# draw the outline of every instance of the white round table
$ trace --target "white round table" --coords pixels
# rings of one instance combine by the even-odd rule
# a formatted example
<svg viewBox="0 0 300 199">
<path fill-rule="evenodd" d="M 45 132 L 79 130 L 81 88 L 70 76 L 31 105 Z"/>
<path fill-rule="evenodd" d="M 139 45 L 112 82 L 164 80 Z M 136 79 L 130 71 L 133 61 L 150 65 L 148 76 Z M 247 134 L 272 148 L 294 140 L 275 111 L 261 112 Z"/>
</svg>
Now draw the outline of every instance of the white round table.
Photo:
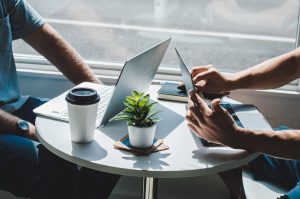
<svg viewBox="0 0 300 199">
<path fill-rule="evenodd" d="M 158 124 L 155 137 L 163 139 L 165 144 L 169 146 L 169 150 L 153 153 L 148 156 L 136 156 L 131 153 L 114 149 L 113 145 L 118 140 L 127 134 L 127 127 L 125 122 L 113 122 L 109 123 L 103 127 L 95 129 L 95 138 L 93 142 L 86 144 L 73 143 L 70 138 L 69 124 L 65 122 L 38 116 L 36 120 L 37 137 L 44 146 L 50 151 L 62 158 L 78 165 L 100 171 L 127 176 L 143 177 L 144 181 L 143 198 L 151 199 L 155 197 L 155 182 L 157 178 L 171 178 L 192 177 L 217 173 L 238 167 L 247 163 L 257 157 L 257 154 L 242 150 L 238 150 L 227 147 L 204 147 L 198 137 L 191 133 L 188 128 L 184 117 L 186 112 L 185 103 L 181 103 L 158 100 L 159 104 L 157 108 L 161 110 L 160 117 L 163 120 Z M 150 91 L 151 98 L 156 100 L 157 96 L 156 92 L 160 86 L 151 86 Z"/>
</svg>

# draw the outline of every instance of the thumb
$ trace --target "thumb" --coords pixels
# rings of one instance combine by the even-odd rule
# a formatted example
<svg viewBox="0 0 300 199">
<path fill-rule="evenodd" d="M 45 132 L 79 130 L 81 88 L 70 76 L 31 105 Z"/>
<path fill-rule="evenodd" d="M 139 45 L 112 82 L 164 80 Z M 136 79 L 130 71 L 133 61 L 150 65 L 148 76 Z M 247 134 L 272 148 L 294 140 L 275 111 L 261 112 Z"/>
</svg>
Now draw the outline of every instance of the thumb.
<svg viewBox="0 0 300 199">
<path fill-rule="evenodd" d="M 198 74 L 201 73 L 202 73 L 210 69 L 211 68 L 213 68 L 213 65 L 206 65 L 204 66 L 197 66 L 193 68 L 191 72 L 193 78 L 194 77 Z"/>
<path fill-rule="evenodd" d="M 221 102 L 220 98 L 216 98 L 218 99 L 214 99 L 211 104 L 211 105 L 213 112 L 218 112 L 222 111 L 222 107 L 220 106 L 220 102 Z"/>
</svg>

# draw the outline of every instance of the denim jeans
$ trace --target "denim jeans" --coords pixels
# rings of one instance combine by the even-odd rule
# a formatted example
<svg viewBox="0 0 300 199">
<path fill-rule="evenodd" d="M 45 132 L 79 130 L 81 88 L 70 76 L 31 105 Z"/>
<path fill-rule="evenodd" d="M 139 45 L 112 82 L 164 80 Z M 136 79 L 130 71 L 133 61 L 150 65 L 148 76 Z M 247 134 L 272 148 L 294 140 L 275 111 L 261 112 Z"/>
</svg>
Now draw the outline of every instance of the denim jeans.
<svg viewBox="0 0 300 199">
<path fill-rule="evenodd" d="M 48 151 L 42 144 L 20 136 L 12 135 L 8 133 L 0 135 L 0 189 L 10 192 L 16 196 L 25 197 L 29 197 L 33 199 L 71 199 L 82 198 L 89 199 L 91 198 L 104 199 L 108 198 L 115 185 L 118 181 L 120 176 L 92 170 L 85 168 L 78 170 L 76 165 L 62 159 Z M 28 100 L 20 109 L 13 113 L 15 115 L 34 124 L 36 116 L 32 110 L 36 107 L 46 102 L 48 100 L 31 97 Z"/>
<path fill-rule="evenodd" d="M 290 199 L 300 199 L 300 160 L 290 160 L 277 158 L 266 155 L 261 155 L 256 159 L 249 164 L 249 165 L 254 172 L 256 179 L 264 179 L 269 180 L 290 190 L 286 195 Z M 290 128 L 282 126 L 274 130 L 285 130 Z"/>
</svg>

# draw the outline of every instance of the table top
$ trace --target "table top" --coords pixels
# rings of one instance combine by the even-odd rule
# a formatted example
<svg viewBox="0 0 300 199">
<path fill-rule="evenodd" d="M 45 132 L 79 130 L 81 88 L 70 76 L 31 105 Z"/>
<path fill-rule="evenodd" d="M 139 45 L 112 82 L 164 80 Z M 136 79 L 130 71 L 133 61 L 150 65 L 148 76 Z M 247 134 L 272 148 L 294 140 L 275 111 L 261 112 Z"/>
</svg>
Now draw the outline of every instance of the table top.
<svg viewBox="0 0 300 199">
<path fill-rule="evenodd" d="M 160 86 L 154 84 L 149 90 L 152 99 L 159 101 L 158 108 L 163 111 L 159 115 L 162 121 L 158 123 L 155 136 L 157 138 L 162 138 L 169 147 L 169 150 L 153 153 L 148 156 L 136 156 L 131 153 L 114 149 L 113 144 L 128 133 L 126 122 L 115 121 L 95 130 L 95 138 L 93 142 L 86 144 L 79 144 L 71 141 L 69 123 L 38 116 L 36 120 L 37 137 L 46 148 L 55 154 L 65 159 L 78 165 L 101 171 L 128 176 L 168 178 L 191 177 L 211 174 L 224 171 L 238 167 L 247 163 L 257 157 L 257 154 L 241 150 L 234 149 L 227 147 L 204 147 L 198 137 L 189 131 L 184 117 L 186 112 L 185 103 L 171 102 L 169 101 L 157 100 L 157 91 Z"/>
</svg>

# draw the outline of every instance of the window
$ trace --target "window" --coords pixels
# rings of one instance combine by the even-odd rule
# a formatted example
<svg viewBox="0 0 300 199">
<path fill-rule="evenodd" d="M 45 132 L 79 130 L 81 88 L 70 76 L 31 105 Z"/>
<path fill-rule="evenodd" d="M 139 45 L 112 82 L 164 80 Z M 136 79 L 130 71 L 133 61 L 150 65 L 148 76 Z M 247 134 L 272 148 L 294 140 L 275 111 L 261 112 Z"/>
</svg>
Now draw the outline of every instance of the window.
<svg viewBox="0 0 300 199">
<path fill-rule="evenodd" d="M 178 64 L 173 50 L 175 46 L 179 49 L 189 66 L 212 64 L 226 72 L 238 71 L 252 66 L 265 60 L 291 50 L 295 47 L 295 42 L 298 16 L 299 0 L 284 1 L 280 0 L 188 0 L 184 1 L 174 0 L 80 0 L 75 1 L 69 0 L 51 0 L 45 1 L 27 0 L 55 29 L 63 35 L 91 65 L 95 69 L 112 69 L 119 71 L 125 60 L 164 39 L 171 36 L 173 39 L 161 66 L 159 78 L 171 78 L 179 74 L 176 69 Z M 24 62 L 38 60 L 37 54 L 22 41 L 16 41 L 13 46 L 17 61 Z M 297 81 L 291 84 L 296 85 Z"/>
</svg>

